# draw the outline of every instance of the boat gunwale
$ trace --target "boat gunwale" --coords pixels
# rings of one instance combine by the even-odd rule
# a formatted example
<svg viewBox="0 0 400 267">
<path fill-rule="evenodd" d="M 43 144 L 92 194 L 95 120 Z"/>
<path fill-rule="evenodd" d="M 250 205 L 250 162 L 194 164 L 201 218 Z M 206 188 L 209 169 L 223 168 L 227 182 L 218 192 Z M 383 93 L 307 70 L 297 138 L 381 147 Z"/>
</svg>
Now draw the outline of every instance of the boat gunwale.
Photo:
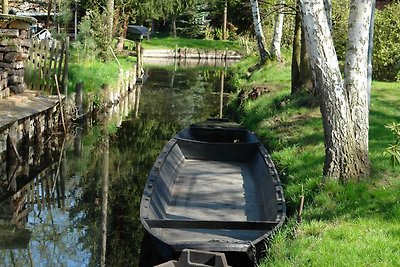
<svg viewBox="0 0 400 267">
<path fill-rule="evenodd" d="M 157 240 L 177 250 L 181 250 L 188 247 L 195 248 L 216 247 L 221 251 L 244 252 L 250 255 L 249 251 L 262 241 L 268 239 L 278 229 L 282 226 L 286 218 L 286 204 L 283 193 L 283 188 L 277 171 L 269 153 L 258 137 L 251 131 L 245 129 L 247 132 L 255 137 L 255 141 L 234 143 L 201 141 L 180 137 L 176 135 L 170 139 L 161 151 L 154 164 L 150 172 L 145 186 L 140 209 L 140 219 L 146 231 Z M 144 216 L 146 210 L 148 212 L 153 193 L 153 183 L 160 177 L 159 172 L 166 159 L 176 144 L 179 145 L 179 141 L 189 142 L 194 144 L 231 145 L 236 146 L 255 145 L 259 148 L 257 153 L 260 153 L 266 167 L 270 172 L 272 181 L 274 186 L 277 197 L 276 201 L 278 210 L 277 213 L 277 218 L 274 222 L 274 227 L 268 230 L 257 238 L 253 240 L 239 241 L 216 240 L 202 241 L 198 241 L 182 240 L 182 242 L 172 244 L 168 244 L 166 240 L 151 230 L 158 227 L 152 227 L 147 222 L 153 219 L 148 219 L 148 214 Z M 163 221 L 174 221 L 173 219 L 162 218 L 154 220 Z M 185 228 L 161 227 L 169 229 L 180 229 L 185 230 Z M 237 221 L 237 223 L 250 223 L 253 221 Z M 258 221 L 262 223 L 267 221 Z M 203 228 L 194 228 L 197 229 L 205 229 Z"/>
</svg>

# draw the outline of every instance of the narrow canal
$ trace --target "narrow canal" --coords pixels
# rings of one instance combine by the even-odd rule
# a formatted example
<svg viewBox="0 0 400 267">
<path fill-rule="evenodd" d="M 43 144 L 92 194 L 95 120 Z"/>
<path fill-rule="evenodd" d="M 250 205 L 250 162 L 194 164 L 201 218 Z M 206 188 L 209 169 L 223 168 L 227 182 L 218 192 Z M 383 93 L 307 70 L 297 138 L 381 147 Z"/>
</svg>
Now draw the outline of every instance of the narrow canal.
<svg viewBox="0 0 400 267">
<path fill-rule="evenodd" d="M 140 199 L 147 175 L 157 155 L 169 138 L 180 129 L 194 122 L 208 118 L 221 116 L 221 82 L 223 83 L 223 68 L 180 68 L 173 65 L 165 68 L 146 67 L 146 75 L 143 85 L 138 87 L 134 94 L 122 101 L 96 122 L 89 122 L 79 125 L 75 125 L 66 138 L 56 133 L 50 136 L 45 143 L 38 144 L 23 157 L 27 162 L 7 164 L 7 174 L 0 185 L 0 266 L 139 266 L 140 255 L 143 232 L 139 218 Z M 17 168 L 26 168 L 26 175 L 22 177 L 13 177 Z M 34 166 L 28 162 L 39 162 Z"/>
</svg>

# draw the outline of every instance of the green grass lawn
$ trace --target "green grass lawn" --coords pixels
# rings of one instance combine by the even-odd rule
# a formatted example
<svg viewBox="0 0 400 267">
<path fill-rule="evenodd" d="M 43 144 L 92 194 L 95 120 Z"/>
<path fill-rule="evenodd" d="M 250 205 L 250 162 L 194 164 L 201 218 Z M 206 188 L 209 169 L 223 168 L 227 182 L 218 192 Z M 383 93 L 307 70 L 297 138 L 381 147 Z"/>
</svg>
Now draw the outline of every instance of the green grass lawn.
<svg viewBox="0 0 400 267">
<path fill-rule="evenodd" d="M 370 140 L 369 144 L 372 173 L 371 177 L 365 181 L 343 184 L 322 182 L 322 171 L 324 159 L 323 128 L 319 108 L 314 99 L 308 95 L 290 96 L 290 65 L 269 63 L 262 69 L 245 78 L 246 69 L 256 61 L 253 57 L 232 69 L 231 77 L 238 88 L 248 88 L 262 84 L 269 89 L 267 93 L 255 100 L 246 101 L 239 116 L 244 125 L 253 130 L 262 138 L 270 152 L 279 170 L 284 187 L 288 210 L 289 219 L 283 228 L 277 232 L 269 246 L 267 256 L 261 261 L 260 266 L 400 266 L 400 166 L 392 167 L 388 156 L 383 153 L 384 149 L 394 141 L 394 135 L 383 125 L 394 122 L 400 123 L 400 83 L 391 83 L 373 82 L 370 111 Z M 305 195 L 305 204 L 302 223 L 298 224 L 295 220 L 301 194 Z"/>
<path fill-rule="evenodd" d="M 129 70 L 133 70 L 136 59 L 132 57 L 119 57 L 118 62 L 114 59 L 108 62 L 93 61 L 75 62 L 70 63 L 68 73 L 69 80 L 68 83 L 68 88 L 69 92 L 73 92 L 75 89 L 75 85 L 80 82 L 84 82 L 85 92 L 95 93 L 99 93 L 101 89 L 103 84 L 109 84 L 111 87 L 117 82 L 120 69 Z"/>
<path fill-rule="evenodd" d="M 166 37 L 160 38 L 155 37 L 149 40 L 145 40 L 141 43 L 143 47 L 149 49 L 156 48 L 160 49 L 162 48 L 166 49 L 185 48 L 192 48 L 208 50 L 226 50 L 224 49 L 232 50 L 236 50 L 236 51 L 241 49 L 239 42 L 234 41 L 212 40 L 195 39 L 179 38 Z"/>
</svg>

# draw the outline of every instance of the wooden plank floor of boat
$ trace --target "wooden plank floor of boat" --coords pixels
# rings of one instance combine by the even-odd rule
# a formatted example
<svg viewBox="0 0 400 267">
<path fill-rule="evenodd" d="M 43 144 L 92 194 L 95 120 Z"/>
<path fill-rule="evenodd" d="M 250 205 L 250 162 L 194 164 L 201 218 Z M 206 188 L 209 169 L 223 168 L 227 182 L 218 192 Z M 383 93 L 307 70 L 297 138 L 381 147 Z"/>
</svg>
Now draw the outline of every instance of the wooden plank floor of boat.
<svg viewBox="0 0 400 267">
<path fill-rule="evenodd" d="M 262 203 L 257 199 L 255 185 L 253 181 L 248 163 L 244 162 L 212 161 L 196 160 L 186 160 L 183 167 L 178 175 L 177 180 L 172 191 L 172 199 L 167 209 L 167 219 L 226 221 L 254 221 L 261 220 L 260 215 L 260 211 Z M 234 240 L 245 240 L 255 238 L 262 235 L 263 231 L 230 230 L 190 229 L 171 229 L 164 231 L 163 237 L 173 240 L 186 239 L 189 232 L 192 241 L 197 241 L 217 239 Z"/>
</svg>

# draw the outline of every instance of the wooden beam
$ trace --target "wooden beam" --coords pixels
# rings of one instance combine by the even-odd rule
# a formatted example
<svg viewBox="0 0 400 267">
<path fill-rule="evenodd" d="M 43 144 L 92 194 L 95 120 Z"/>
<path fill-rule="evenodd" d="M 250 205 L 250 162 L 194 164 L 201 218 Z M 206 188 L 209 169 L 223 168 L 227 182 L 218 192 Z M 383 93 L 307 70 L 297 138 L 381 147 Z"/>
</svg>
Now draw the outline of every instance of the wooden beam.
<svg viewBox="0 0 400 267">
<path fill-rule="evenodd" d="M 214 229 L 237 230 L 271 230 L 280 222 L 274 221 L 223 221 L 201 220 L 184 220 L 162 219 L 161 220 L 155 219 L 147 219 L 146 222 L 150 228 L 163 228 L 186 229 Z"/>
</svg>

